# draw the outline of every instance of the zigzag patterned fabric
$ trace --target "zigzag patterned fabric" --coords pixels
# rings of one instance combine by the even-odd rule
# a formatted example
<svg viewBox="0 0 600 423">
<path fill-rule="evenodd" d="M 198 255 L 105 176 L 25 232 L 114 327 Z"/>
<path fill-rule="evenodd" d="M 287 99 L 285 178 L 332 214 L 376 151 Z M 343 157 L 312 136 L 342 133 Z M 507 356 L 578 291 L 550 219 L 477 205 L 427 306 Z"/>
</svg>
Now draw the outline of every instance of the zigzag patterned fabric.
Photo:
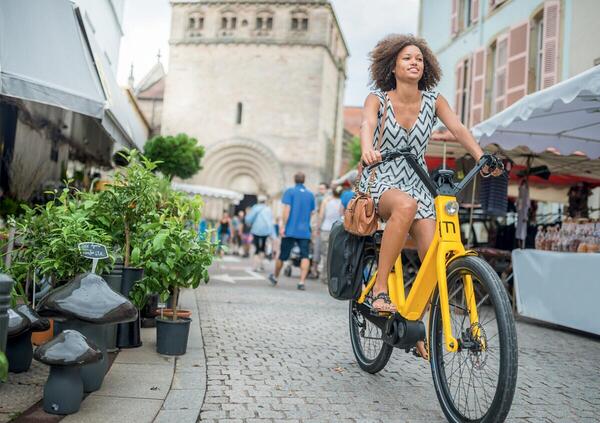
<svg viewBox="0 0 600 423">
<path fill-rule="evenodd" d="M 434 91 L 422 91 L 421 108 L 417 119 L 412 128 L 408 130 L 397 123 L 391 100 L 388 96 L 388 108 L 381 147 L 382 152 L 393 149 L 409 147 L 416 156 L 420 165 L 427 171 L 424 155 L 433 128 L 437 121 L 435 110 L 435 102 L 439 93 Z M 394 188 L 407 193 L 417 200 L 418 208 L 415 219 L 435 218 L 433 198 L 417 175 L 402 157 L 392 161 L 381 164 L 377 169 L 376 178 L 371 187 L 371 195 L 377 206 L 381 196 L 386 190 Z M 379 133 L 380 121 L 382 119 L 386 93 L 382 91 L 376 91 L 372 93 L 380 99 L 380 105 L 378 116 L 378 123 L 373 140 L 373 146 L 376 150 Z M 368 181 L 369 173 L 365 171 L 361 176 L 360 189 L 364 193 L 368 188 Z"/>
</svg>

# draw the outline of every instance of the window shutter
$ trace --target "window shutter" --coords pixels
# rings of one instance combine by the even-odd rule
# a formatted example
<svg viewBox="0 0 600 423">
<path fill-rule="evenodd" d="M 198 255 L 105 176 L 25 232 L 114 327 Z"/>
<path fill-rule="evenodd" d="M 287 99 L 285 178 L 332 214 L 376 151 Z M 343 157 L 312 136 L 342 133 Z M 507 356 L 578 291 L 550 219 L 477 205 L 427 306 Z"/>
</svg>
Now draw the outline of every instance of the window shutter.
<svg viewBox="0 0 600 423">
<path fill-rule="evenodd" d="M 544 2 L 543 23 L 544 21 L 543 41 L 542 64 L 542 89 L 554 85 L 558 80 L 559 29 L 560 25 L 560 1 L 556 0 Z"/>
<path fill-rule="evenodd" d="M 452 0 L 451 22 L 451 32 L 452 36 L 455 36 L 458 32 L 458 0 Z"/>
<path fill-rule="evenodd" d="M 500 36 L 497 40 L 494 79 L 494 86 L 493 113 L 498 113 L 506 107 L 506 87 L 508 47 L 508 35 L 506 34 Z"/>
<path fill-rule="evenodd" d="M 464 76 L 464 63 L 462 59 L 457 65 L 455 71 L 455 88 L 456 86 L 455 93 L 455 112 L 460 118 L 460 112 L 462 105 L 462 98 L 463 90 L 462 83 Z"/>
<path fill-rule="evenodd" d="M 471 21 L 472 23 L 476 23 L 478 21 L 479 17 L 479 12 L 480 4 L 479 0 L 472 0 L 471 9 Z"/>
<path fill-rule="evenodd" d="M 485 48 L 480 48 L 473 53 L 472 67 L 471 100 L 470 121 L 470 125 L 474 126 L 483 120 L 485 89 L 485 77 L 486 59 Z"/>
<path fill-rule="evenodd" d="M 529 21 L 525 22 L 512 27 L 509 32 L 508 47 L 507 72 L 507 81 L 506 106 L 509 106 L 527 94 L 528 68 L 529 42 Z"/>
</svg>

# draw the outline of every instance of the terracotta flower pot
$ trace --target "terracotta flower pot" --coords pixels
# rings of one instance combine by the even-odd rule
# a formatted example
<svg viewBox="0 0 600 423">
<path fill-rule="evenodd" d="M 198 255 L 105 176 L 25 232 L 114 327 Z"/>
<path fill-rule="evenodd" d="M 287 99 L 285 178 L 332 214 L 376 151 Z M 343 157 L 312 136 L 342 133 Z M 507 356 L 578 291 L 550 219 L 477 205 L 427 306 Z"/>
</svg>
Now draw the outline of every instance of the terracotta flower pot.
<svg viewBox="0 0 600 423">
<path fill-rule="evenodd" d="M 179 319 L 184 318 L 190 318 L 192 314 L 191 311 L 183 309 L 178 309 L 177 312 L 177 316 Z M 166 309 L 163 309 L 162 315 L 167 318 L 172 318 L 173 316 L 173 310 L 169 308 L 164 308 Z M 156 310 L 156 316 L 161 316 L 161 314 L 160 310 Z"/>
<path fill-rule="evenodd" d="M 33 332 L 32 335 L 32 343 L 37 346 L 41 345 L 47 342 L 53 338 L 54 319 L 49 319 L 50 324 L 50 328 L 48 330 L 39 332 Z"/>
</svg>

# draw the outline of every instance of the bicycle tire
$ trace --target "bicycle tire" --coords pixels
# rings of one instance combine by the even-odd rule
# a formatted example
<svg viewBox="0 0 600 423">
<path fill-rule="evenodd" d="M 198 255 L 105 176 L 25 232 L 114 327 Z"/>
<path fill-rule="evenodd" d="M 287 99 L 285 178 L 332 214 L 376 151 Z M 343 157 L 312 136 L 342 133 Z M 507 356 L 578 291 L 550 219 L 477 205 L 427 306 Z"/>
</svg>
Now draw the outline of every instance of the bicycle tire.
<svg viewBox="0 0 600 423">
<path fill-rule="evenodd" d="M 508 296 L 497 275 L 484 259 L 473 256 L 467 256 L 456 259 L 448 266 L 447 273 L 448 289 L 452 323 L 454 315 L 462 315 L 462 324 L 469 323 L 468 332 L 453 327 L 454 337 L 458 339 L 463 332 L 469 341 L 474 334 L 468 318 L 468 308 L 457 305 L 454 295 L 460 291 L 463 274 L 470 274 L 473 280 L 475 295 L 480 315 L 479 337 L 485 338 L 486 348 L 478 352 L 466 349 L 456 353 L 447 353 L 445 349 L 438 289 L 434 292 L 429 322 L 430 346 L 430 363 L 434 385 L 439 402 L 445 415 L 449 422 L 466 422 L 495 423 L 504 421 L 510 410 L 516 387 L 518 367 L 518 350 L 515 324 Z M 479 413 L 472 414 L 471 411 L 461 410 L 461 391 L 460 384 L 464 369 L 468 369 L 469 364 L 473 364 L 474 370 L 470 370 L 469 382 L 477 382 L 478 377 L 481 382 L 480 388 L 473 387 L 473 406 L 479 406 Z M 494 381 L 494 369 L 492 364 L 488 363 L 488 359 L 493 358 L 496 350 L 492 342 L 496 336 L 499 349 L 497 380 L 494 392 L 488 396 L 486 389 L 486 379 Z M 497 334 L 488 337 L 484 323 L 493 321 L 483 314 L 492 309 L 495 314 Z M 451 385 L 450 381 L 460 369 L 461 374 L 457 387 Z M 469 404 L 470 388 L 463 388 L 462 394 L 465 398 L 467 408 Z M 483 399 L 477 397 L 477 390 L 484 393 Z M 456 358 L 459 354 L 458 367 L 454 368 Z M 448 376 L 446 371 L 448 366 L 453 373 Z M 444 354 L 450 357 L 446 366 Z M 494 329 L 494 325 L 488 325 L 488 330 Z M 480 406 L 485 401 L 484 407 Z"/>
<path fill-rule="evenodd" d="M 360 368 L 369 373 L 374 374 L 382 370 L 387 364 L 393 351 L 393 347 L 385 343 L 381 339 L 379 348 L 375 345 L 372 356 L 367 356 L 361 343 L 361 329 L 366 330 L 367 327 L 379 332 L 380 337 L 382 332 L 372 323 L 367 320 L 357 309 L 355 300 L 349 301 L 349 324 L 351 343 L 354 355 Z M 374 271 L 373 265 L 367 268 L 371 263 L 376 263 L 376 256 L 372 256 L 366 258 L 363 262 L 363 287 L 367 284 Z M 361 323 L 365 325 L 361 327 Z"/>
</svg>

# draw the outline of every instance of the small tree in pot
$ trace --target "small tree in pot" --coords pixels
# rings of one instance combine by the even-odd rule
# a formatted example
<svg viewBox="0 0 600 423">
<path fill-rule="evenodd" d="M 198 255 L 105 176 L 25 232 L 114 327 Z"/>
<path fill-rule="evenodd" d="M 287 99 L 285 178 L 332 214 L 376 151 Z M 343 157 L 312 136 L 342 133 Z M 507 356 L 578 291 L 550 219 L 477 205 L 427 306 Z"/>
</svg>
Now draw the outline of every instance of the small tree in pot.
<svg viewBox="0 0 600 423">
<path fill-rule="evenodd" d="M 157 318 L 157 352 L 169 355 L 180 355 L 185 353 L 190 319 L 178 317 L 178 301 L 181 288 L 197 288 L 202 281 L 208 282 L 208 270 L 215 252 L 215 246 L 208 241 L 201 240 L 193 227 L 188 227 L 188 221 L 184 218 L 187 214 L 185 210 L 189 207 L 188 211 L 199 218 L 199 207 L 195 212 L 191 211 L 194 204 L 199 205 L 197 200 L 185 201 L 182 196 L 176 195 L 170 200 L 180 202 L 181 208 L 177 209 L 184 215 L 173 215 L 168 211 L 176 208 L 166 208 L 156 221 L 145 225 L 143 229 L 144 239 L 140 247 L 133 250 L 132 259 L 144 264 L 145 276 L 132 293 L 133 302 L 142 302 L 150 293 L 158 293 L 164 303 L 172 293 L 173 297 L 173 311 L 171 319 Z"/>
</svg>

